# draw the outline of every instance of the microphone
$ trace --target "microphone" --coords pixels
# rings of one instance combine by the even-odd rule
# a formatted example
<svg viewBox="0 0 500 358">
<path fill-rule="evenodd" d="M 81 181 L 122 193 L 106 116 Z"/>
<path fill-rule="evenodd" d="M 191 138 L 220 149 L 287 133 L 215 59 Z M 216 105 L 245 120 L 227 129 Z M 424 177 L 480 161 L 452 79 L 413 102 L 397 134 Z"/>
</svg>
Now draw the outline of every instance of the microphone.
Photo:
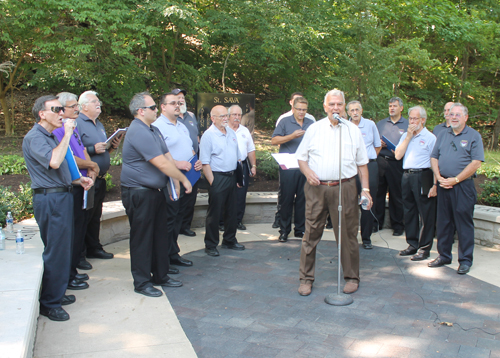
<svg viewBox="0 0 500 358">
<path fill-rule="evenodd" d="M 340 123 L 338 124 L 342 124 L 347 125 L 347 120 L 341 117 L 336 113 L 333 113 L 333 118 L 337 120 Z"/>
<path fill-rule="evenodd" d="M 64 124 L 71 118 L 63 118 L 62 120 L 63 124 Z M 76 120 L 74 120 L 75 128 L 77 127 L 77 123 Z"/>
</svg>

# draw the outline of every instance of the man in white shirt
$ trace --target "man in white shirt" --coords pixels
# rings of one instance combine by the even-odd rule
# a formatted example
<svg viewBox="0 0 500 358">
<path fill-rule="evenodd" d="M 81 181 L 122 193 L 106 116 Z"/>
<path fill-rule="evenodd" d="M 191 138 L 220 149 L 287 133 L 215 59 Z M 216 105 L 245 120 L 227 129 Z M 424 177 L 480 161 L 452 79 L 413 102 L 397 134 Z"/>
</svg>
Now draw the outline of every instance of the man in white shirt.
<svg viewBox="0 0 500 358">
<path fill-rule="evenodd" d="M 359 215 L 357 190 L 355 176 L 359 173 L 359 177 L 362 187 L 362 195 L 369 199 L 368 210 L 372 204 L 369 188 L 369 182 L 367 165 L 368 158 L 364 142 L 360 131 L 355 124 L 345 121 L 340 126 L 335 116 L 340 114 L 345 108 L 344 92 L 337 90 L 331 90 L 325 95 L 324 106 L 327 117 L 310 126 L 296 152 L 300 169 L 307 179 L 304 189 L 306 200 L 306 228 L 301 248 L 300 267 L 300 281 L 299 294 L 305 296 L 311 293 L 314 279 L 316 247 L 322 237 L 326 215 L 330 213 L 335 231 L 335 236 L 339 241 L 338 223 L 339 183 L 342 182 L 343 198 L 342 219 L 342 231 L 340 235 L 342 242 L 341 260 L 346 284 L 344 288 L 344 293 L 354 293 L 359 287 L 359 246 L 357 240 Z M 342 172 L 339 173 L 338 155 L 340 143 L 340 134 L 342 134 Z"/>
</svg>

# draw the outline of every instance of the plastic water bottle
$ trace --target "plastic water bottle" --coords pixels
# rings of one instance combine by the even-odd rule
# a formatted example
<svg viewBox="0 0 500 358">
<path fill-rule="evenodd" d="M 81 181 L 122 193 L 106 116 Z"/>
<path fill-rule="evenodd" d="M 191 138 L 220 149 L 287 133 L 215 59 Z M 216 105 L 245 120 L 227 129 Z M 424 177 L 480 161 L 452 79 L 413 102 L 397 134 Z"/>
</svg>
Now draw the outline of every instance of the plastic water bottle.
<svg viewBox="0 0 500 358">
<path fill-rule="evenodd" d="M 369 203 L 370 203 L 368 198 L 365 196 L 361 196 L 359 203 L 359 204 L 363 210 L 368 210 Z"/>
<path fill-rule="evenodd" d="M 24 239 L 22 235 L 22 231 L 20 229 L 17 231 L 16 240 L 16 253 L 19 254 L 24 254 L 25 252 L 24 243 Z"/>
<path fill-rule="evenodd" d="M 5 235 L 1 227 L 0 228 L 0 250 L 5 250 Z"/>
<path fill-rule="evenodd" d="M 6 228 L 7 232 L 13 233 L 13 217 L 10 211 L 7 213 L 6 222 Z"/>
</svg>

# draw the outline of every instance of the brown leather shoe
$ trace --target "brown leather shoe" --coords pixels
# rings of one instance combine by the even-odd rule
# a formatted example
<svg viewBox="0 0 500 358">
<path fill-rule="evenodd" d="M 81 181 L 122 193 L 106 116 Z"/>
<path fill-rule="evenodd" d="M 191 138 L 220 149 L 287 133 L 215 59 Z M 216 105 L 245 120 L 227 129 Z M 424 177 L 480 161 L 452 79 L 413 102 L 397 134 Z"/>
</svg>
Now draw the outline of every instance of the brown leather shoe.
<svg viewBox="0 0 500 358">
<path fill-rule="evenodd" d="M 299 287 L 298 292 L 301 296 L 307 296 L 311 294 L 312 288 L 312 283 L 310 282 L 304 282 L 306 283 L 301 283 Z"/>
<path fill-rule="evenodd" d="M 347 282 L 344 287 L 343 292 L 347 294 L 350 294 L 355 292 L 358 290 L 359 284 L 355 282 Z"/>
</svg>

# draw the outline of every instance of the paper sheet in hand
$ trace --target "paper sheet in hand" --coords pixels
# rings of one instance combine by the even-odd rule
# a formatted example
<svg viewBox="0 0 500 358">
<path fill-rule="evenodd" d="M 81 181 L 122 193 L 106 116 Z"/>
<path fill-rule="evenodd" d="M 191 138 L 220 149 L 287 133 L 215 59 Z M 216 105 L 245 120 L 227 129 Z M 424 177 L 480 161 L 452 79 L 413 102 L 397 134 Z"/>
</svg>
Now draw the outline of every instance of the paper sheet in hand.
<svg viewBox="0 0 500 358">
<path fill-rule="evenodd" d="M 189 161 L 191 164 L 191 170 L 187 171 L 182 170 L 182 172 L 190 182 L 192 186 L 199 180 L 201 176 L 201 172 L 200 171 L 196 171 L 194 168 L 195 163 L 198 161 L 198 156 L 195 154 Z"/>
<path fill-rule="evenodd" d="M 177 201 L 179 198 L 175 189 L 175 186 L 174 179 L 173 179 L 169 177 L 169 179 L 167 185 L 168 194 L 169 194 L 172 200 L 173 201 Z"/>
<path fill-rule="evenodd" d="M 395 143 L 392 143 L 389 139 L 384 136 L 382 136 L 382 140 L 386 143 L 388 149 L 392 151 L 395 151 L 396 147 L 397 146 L 393 144 Z"/>
<path fill-rule="evenodd" d="M 106 141 L 106 149 L 109 149 L 111 146 L 113 140 L 117 137 L 119 137 L 125 134 L 128 129 L 128 127 L 124 128 L 121 128 L 115 131 Z"/>
<path fill-rule="evenodd" d="M 292 153 L 273 153 L 272 155 L 279 165 L 281 169 L 286 170 L 291 169 L 295 169 L 299 168 L 298 161 L 295 157 L 295 153 L 291 154 Z"/>
</svg>

